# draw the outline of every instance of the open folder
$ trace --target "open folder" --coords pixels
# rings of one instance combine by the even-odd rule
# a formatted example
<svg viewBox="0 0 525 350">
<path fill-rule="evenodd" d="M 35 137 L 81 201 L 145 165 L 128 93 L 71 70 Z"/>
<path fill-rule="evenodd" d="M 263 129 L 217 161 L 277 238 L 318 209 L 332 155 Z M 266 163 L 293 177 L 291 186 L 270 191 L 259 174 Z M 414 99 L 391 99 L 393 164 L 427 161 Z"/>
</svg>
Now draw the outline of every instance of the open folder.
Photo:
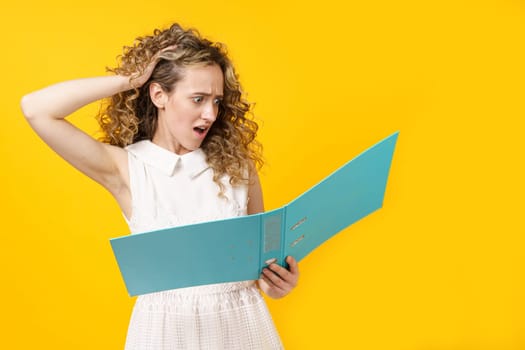
<svg viewBox="0 0 525 350">
<path fill-rule="evenodd" d="M 389 171 L 398 133 L 396 132 L 354 158 L 316 185 L 285 206 L 264 213 L 165 229 L 115 238 L 110 241 L 128 292 L 131 296 L 191 286 L 258 279 L 264 266 L 274 262 L 286 267 L 284 260 L 289 255 L 299 261 L 338 232 L 378 209 L 382 206 Z"/>
</svg>

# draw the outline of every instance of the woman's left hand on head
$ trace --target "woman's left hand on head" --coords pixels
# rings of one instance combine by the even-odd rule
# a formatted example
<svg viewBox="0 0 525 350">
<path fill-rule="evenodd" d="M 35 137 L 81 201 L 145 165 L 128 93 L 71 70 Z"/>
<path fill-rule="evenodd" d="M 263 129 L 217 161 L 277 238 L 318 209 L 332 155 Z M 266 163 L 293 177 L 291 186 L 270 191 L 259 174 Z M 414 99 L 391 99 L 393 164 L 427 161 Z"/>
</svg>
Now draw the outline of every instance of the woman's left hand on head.
<svg viewBox="0 0 525 350">
<path fill-rule="evenodd" d="M 160 60 L 162 55 L 163 54 L 168 51 L 176 50 L 177 45 L 171 45 L 164 48 L 155 53 L 152 57 L 147 65 L 142 72 L 138 71 L 132 74 L 131 79 L 132 87 L 136 88 L 140 88 L 149 79 L 153 72 L 156 66 Z"/>
<path fill-rule="evenodd" d="M 297 262 L 293 257 L 289 256 L 285 259 L 289 266 L 289 269 L 282 267 L 275 263 L 270 264 L 269 266 L 264 268 L 259 281 L 259 288 L 270 297 L 276 299 L 284 297 L 288 294 L 297 286 L 299 275 L 299 270 Z"/>
</svg>

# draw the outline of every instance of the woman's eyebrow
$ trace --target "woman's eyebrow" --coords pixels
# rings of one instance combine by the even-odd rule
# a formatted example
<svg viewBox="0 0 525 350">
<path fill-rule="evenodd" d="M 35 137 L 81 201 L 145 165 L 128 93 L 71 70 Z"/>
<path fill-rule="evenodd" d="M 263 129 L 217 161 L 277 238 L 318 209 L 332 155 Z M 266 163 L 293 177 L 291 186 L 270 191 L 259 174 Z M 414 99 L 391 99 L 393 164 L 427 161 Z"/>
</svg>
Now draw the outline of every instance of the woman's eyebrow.
<svg viewBox="0 0 525 350">
<path fill-rule="evenodd" d="M 213 96 L 211 93 L 195 91 L 196 92 L 192 92 L 192 95 L 198 95 L 209 96 Z M 215 97 L 223 98 L 223 94 L 217 94 L 219 95 L 215 95 Z"/>
</svg>

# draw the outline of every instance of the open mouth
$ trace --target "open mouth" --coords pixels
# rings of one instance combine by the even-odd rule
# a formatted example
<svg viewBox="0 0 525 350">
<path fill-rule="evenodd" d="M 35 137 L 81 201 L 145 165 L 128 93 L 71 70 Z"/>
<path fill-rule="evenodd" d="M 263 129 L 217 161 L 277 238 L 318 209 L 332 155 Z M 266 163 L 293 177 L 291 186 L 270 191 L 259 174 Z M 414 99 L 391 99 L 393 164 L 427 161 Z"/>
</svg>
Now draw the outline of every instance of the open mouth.
<svg viewBox="0 0 525 350">
<path fill-rule="evenodd" d="M 208 129 L 204 127 L 194 127 L 193 130 L 200 135 L 204 135 L 207 131 Z"/>
</svg>

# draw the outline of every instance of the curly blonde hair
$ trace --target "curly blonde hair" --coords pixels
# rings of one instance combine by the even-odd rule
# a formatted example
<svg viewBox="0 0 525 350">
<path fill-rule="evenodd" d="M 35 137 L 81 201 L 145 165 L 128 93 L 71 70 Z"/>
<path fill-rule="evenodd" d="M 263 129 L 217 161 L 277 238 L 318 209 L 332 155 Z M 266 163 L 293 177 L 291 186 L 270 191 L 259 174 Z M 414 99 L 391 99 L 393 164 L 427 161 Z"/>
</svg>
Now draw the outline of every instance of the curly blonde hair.
<svg viewBox="0 0 525 350">
<path fill-rule="evenodd" d="M 140 87 L 116 94 L 109 98 L 97 117 L 103 132 L 101 141 L 121 147 L 143 140 L 152 140 L 157 127 L 157 110 L 149 95 L 149 85 L 155 81 L 169 94 L 174 88 L 177 82 L 183 78 L 184 69 L 189 66 L 217 64 L 221 68 L 224 78 L 224 95 L 216 119 L 201 146 L 206 155 L 208 163 L 214 172 L 213 180 L 219 185 L 221 195 L 224 188 L 220 180 L 223 175 L 229 175 L 231 185 L 247 183 L 250 173 L 263 165 L 261 153 L 262 148 L 256 137 L 258 126 L 256 122 L 248 117 L 253 117 L 251 110 L 252 105 L 244 99 L 243 92 L 233 65 L 228 57 L 225 46 L 219 42 L 214 43 L 204 38 L 194 29 L 185 30 L 179 24 L 173 24 L 169 29 L 163 30 L 156 29 L 152 35 L 137 38 L 132 46 L 125 46 L 119 66 L 107 70 L 119 75 L 129 76 L 132 84 L 134 78 L 142 74 L 155 54 L 168 47 L 176 45 L 174 49 L 162 52 L 149 80 Z"/>
</svg>

